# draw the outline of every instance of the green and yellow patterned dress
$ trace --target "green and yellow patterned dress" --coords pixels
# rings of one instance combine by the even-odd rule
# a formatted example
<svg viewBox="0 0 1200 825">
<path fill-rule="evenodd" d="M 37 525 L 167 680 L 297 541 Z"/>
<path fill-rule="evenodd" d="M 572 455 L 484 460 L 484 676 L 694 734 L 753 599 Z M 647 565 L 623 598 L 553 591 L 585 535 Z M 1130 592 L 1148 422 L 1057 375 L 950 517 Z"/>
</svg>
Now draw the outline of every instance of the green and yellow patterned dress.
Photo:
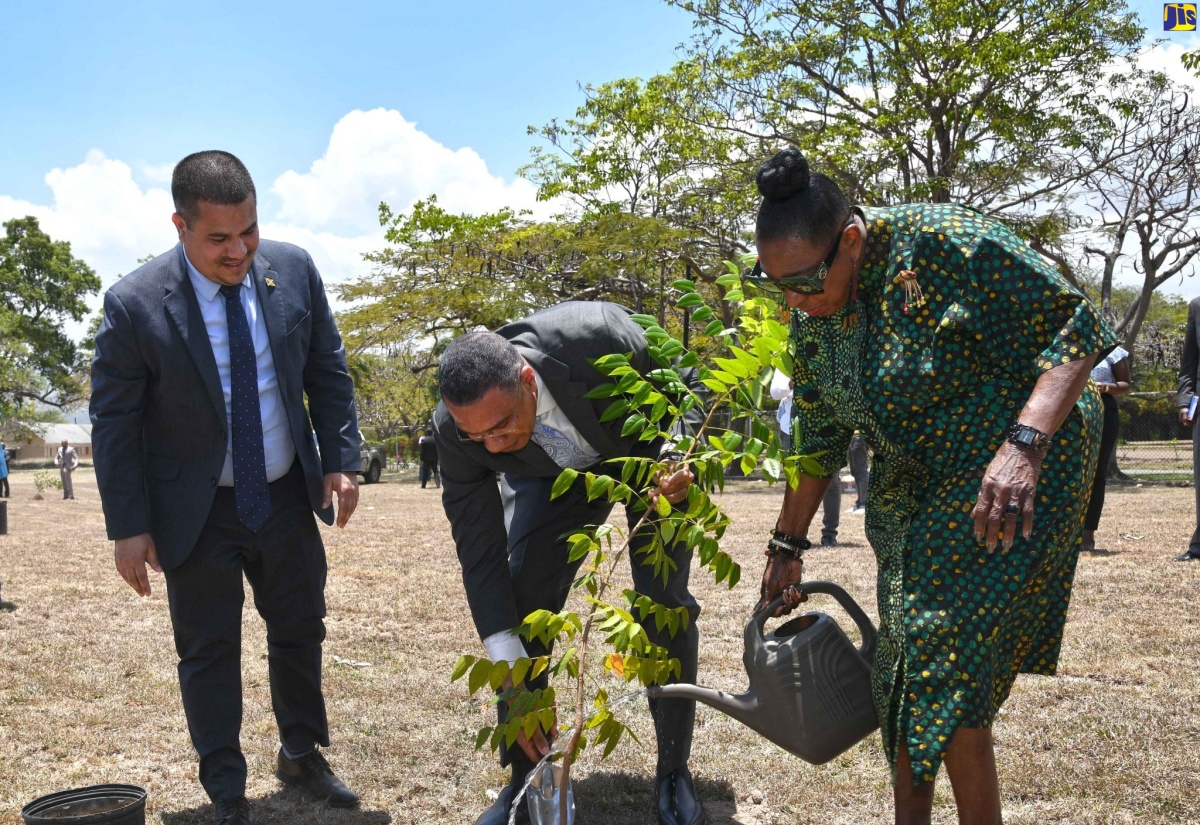
<svg viewBox="0 0 1200 825">
<path fill-rule="evenodd" d="M 974 540 L 972 511 L 984 473 L 1044 370 L 1109 349 L 1116 339 L 1087 300 L 1001 223 L 956 204 L 863 209 L 868 229 L 866 260 L 858 281 L 858 297 L 829 318 L 793 313 L 794 369 L 794 450 L 818 457 L 827 475 L 839 470 L 854 429 L 863 432 L 873 450 L 865 532 L 877 556 L 880 639 L 872 686 L 885 747 L 894 771 L 899 742 L 908 744 L 916 785 L 933 781 L 957 727 L 989 727 L 1019 672 L 1053 675 L 1056 667 L 1101 431 L 1101 404 L 1091 383 L 1054 438 L 1037 486 L 1034 534 L 990 555 Z M 896 277 L 911 271 L 923 298 Z"/>
</svg>

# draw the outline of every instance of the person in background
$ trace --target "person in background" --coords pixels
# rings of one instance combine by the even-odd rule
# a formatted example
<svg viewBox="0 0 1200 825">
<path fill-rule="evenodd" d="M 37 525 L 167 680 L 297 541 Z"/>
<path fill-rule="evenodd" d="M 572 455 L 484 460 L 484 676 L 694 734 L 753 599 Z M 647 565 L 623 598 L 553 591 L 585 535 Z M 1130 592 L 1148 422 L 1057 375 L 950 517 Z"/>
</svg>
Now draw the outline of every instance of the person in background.
<svg viewBox="0 0 1200 825">
<path fill-rule="evenodd" d="M 855 481 L 856 500 L 849 512 L 856 515 L 861 515 L 865 513 L 869 482 L 869 461 L 866 441 L 861 432 L 856 431 L 851 439 L 848 452 L 848 462 L 851 474 Z"/>
<path fill-rule="evenodd" d="M 1128 352 L 1118 345 L 1095 365 L 1091 373 L 1091 378 L 1100 394 L 1103 405 L 1103 424 L 1099 456 L 1089 504 L 1085 517 L 1082 548 L 1085 553 L 1096 551 L 1094 532 L 1098 527 L 1105 500 L 1106 477 L 1118 436 L 1119 420 L 1117 397 L 1128 394 L 1131 390 Z"/>
<path fill-rule="evenodd" d="M 1200 415 L 1189 416 L 1189 406 L 1200 382 L 1200 297 L 1189 302 L 1187 319 L 1181 357 L 1177 400 L 1179 423 L 1190 429 L 1193 441 L 1193 461 L 1194 487 L 1196 498 L 1196 526 L 1189 543 L 1189 548 L 1174 559 L 1181 562 L 1200 561 Z"/>
<path fill-rule="evenodd" d="M 425 489 L 428 481 L 432 478 L 436 488 L 441 488 L 441 478 L 439 469 L 437 444 L 432 428 L 426 428 L 418 442 L 418 446 L 421 464 L 419 473 L 421 488 Z"/>
<path fill-rule="evenodd" d="M 747 286 L 777 296 L 793 310 L 794 449 L 816 458 L 821 470 L 789 486 L 767 552 L 758 605 L 786 613 L 800 605 L 807 532 L 819 503 L 858 429 L 873 452 L 866 531 L 877 560 L 878 649 L 871 679 L 884 752 L 892 770 L 896 824 L 927 825 L 931 822 L 935 779 L 944 762 L 962 824 L 1001 825 L 1002 814 L 992 726 L 1019 673 L 1054 674 L 1081 542 L 1086 495 L 1095 471 L 1101 426 L 1100 399 L 1087 382 L 1094 360 L 1117 342 L 1090 302 L 1004 224 L 963 206 L 941 203 L 873 207 L 853 205 L 832 178 L 811 172 L 801 152 L 790 147 L 763 164 L 757 173 L 761 200 L 754 235 L 760 262 L 744 279 Z"/>
<path fill-rule="evenodd" d="M 69 445 L 69 441 L 64 438 L 61 442 L 60 448 L 55 452 L 55 465 L 59 467 L 64 500 L 74 499 L 72 475 L 77 468 L 79 463 L 77 451 Z"/>
<path fill-rule="evenodd" d="M 781 438 L 781 446 L 785 452 L 790 452 L 792 441 L 793 382 L 780 370 L 775 370 L 769 392 L 772 398 L 780 401 L 776 416 Z M 837 536 L 840 523 L 840 511 L 842 491 L 840 484 L 836 481 L 829 486 L 822 501 L 822 547 L 837 547 Z"/>
<path fill-rule="evenodd" d="M 10 497 L 10 489 L 8 477 L 9 473 L 7 454 L 6 448 L 2 440 L 0 440 L 0 497 L 6 498 Z"/>
</svg>

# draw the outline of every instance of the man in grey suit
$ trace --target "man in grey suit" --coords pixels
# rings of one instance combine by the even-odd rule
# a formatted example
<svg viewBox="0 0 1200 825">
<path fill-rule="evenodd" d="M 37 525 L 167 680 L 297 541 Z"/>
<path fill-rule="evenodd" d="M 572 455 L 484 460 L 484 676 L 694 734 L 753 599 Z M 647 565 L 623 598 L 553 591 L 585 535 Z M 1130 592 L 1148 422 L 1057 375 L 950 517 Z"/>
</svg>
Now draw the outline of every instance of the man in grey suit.
<svg viewBox="0 0 1200 825">
<path fill-rule="evenodd" d="M 231 154 L 213 151 L 189 155 L 174 169 L 172 186 L 180 244 L 117 282 L 104 296 L 104 317 L 96 339 L 91 412 L 94 457 L 108 535 L 114 542 L 118 573 L 141 596 L 151 594 L 147 566 L 164 573 L 177 653 L 182 697 L 191 737 L 200 759 L 199 781 L 215 804 L 217 824 L 242 825 L 251 819 L 245 796 L 246 764 L 239 742 L 242 709 L 240 655 L 244 574 L 266 626 L 272 705 L 281 736 L 276 776 L 337 807 L 357 805 L 358 797 L 335 776 L 317 747 L 330 745 L 321 680 L 326 558 L 313 513 L 331 525 L 337 497 L 337 525 L 343 528 L 356 507 L 359 433 L 344 349 L 313 261 L 302 248 L 259 239 L 254 185 L 244 165 Z"/>
<path fill-rule="evenodd" d="M 1190 403 L 1200 383 L 1200 297 L 1189 302 L 1187 322 L 1181 357 L 1177 402 L 1180 424 L 1191 429 L 1193 441 L 1194 485 L 1196 496 L 1196 526 L 1190 540 L 1188 549 L 1174 559 L 1181 562 L 1200 561 L 1200 413 L 1190 419 L 1188 415 Z"/>
<path fill-rule="evenodd" d="M 593 360 L 610 353 L 631 353 L 631 365 L 644 375 L 657 366 L 649 357 L 644 332 L 616 303 L 564 303 L 503 327 L 495 333 L 472 333 L 455 340 L 440 359 L 439 380 L 442 400 L 433 416 L 442 474 L 444 507 L 452 528 L 473 621 L 491 659 L 510 661 L 549 653 L 538 641 L 524 642 L 514 632 L 528 614 L 538 609 L 561 611 L 581 560 L 570 564 L 564 534 L 605 521 L 613 505 L 601 500 L 589 502 L 581 479 L 565 494 L 551 501 L 551 487 L 563 468 L 606 470 L 599 462 L 629 456 L 674 459 L 669 442 L 621 436 L 623 417 L 603 423 L 599 420 L 612 400 L 585 398 L 585 392 L 610 380 L 591 365 Z M 667 825 L 699 825 L 707 820 L 687 767 L 696 705 L 688 700 L 650 700 L 658 747 L 656 798 L 658 822 Z M 650 639 L 681 661 L 681 681 L 695 681 L 700 607 L 687 588 L 692 553 L 678 544 L 669 550 L 676 567 L 665 582 L 635 558 L 630 564 L 636 590 L 670 608 L 686 607 L 691 621 L 673 637 L 646 626 Z M 531 741 L 520 737 L 519 746 L 502 751 L 501 762 L 512 766 L 512 778 L 493 805 L 477 819 L 477 825 L 505 824 L 514 798 L 535 761 L 549 751 L 544 732 L 539 730 Z M 687 468 L 671 465 L 671 472 L 656 481 L 658 493 L 674 504 L 685 500 L 693 475 Z M 508 514 L 495 475 L 502 472 L 508 489 Z M 633 549 L 646 546 L 649 538 L 643 533 L 633 539 Z M 546 674 L 525 684 L 532 689 L 545 686 Z M 688 415 L 693 426 L 701 421 L 698 407 Z M 643 513 L 630 511 L 627 518 L 631 528 Z M 522 800 L 521 821 L 529 822 Z"/>
</svg>

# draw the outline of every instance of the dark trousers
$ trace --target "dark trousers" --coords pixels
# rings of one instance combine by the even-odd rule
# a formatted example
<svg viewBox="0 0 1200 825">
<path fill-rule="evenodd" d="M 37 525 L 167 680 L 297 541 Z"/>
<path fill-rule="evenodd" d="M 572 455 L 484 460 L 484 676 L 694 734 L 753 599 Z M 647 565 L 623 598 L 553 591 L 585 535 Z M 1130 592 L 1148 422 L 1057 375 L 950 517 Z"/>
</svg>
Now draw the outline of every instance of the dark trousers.
<svg viewBox="0 0 1200 825">
<path fill-rule="evenodd" d="M 504 494 L 509 543 L 509 562 L 518 616 L 523 617 L 540 608 L 555 612 L 562 610 L 582 560 L 568 563 L 568 548 L 564 534 L 605 522 L 613 506 L 600 500 L 589 503 L 580 483 L 558 499 L 549 499 L 554 478 L 521 478 L 504 476 Z M 651 566 L 641 564 L 637 549 L 649 546 L 649 535 L 643 532 L 633 538 L 630 561 L 634 590 L 669 608 L 686 607 L 690 620 L 686 631 L 681 627 L 673 638 L 667 629 L 656 631 L 653 620 L 642 624 L 651 642 L 667 649 L 670 657 L 681 661 L 681 682 L 696 682 L 699 635 L 696 623 L 701 608 L 688 587 L 692 553 L 675 544 L 670 552 L 677 569 L 668 575 L 666 582 L 655 576 Z M 690 754 L 696 702 L 689 700 L 661 699 L 648 701 L 655 726 L 658 749 L 657 770 L 659 777 L 687 764 Z M 501 764 L 513 764 L 514 778 L 524 776 L 532 766 L 522 750 L 516 746 L 501 754 Z M 551 650 L 537 641 L 523 640 L 529 657 L 549 654 Z M 532 688 L 545 687 L 549 675 L 545 674 L 529 683 Z M 631 529 L 643 515 L 630 510 L 626 516 Z"/>
<path fill-rule="evenodd" d="M 213 801 L 245 795 L 246 763 L 240 748 L 240 727 L 242 718 L 241 643 L 244 574 L 251 586 L 257 611 L 267 624 L 268 666 L 273 708 L 283 745 L 295 754 L 306 751 L 318 743 L 328 747 L 328 728 L 321 686 L 321 647 L 324 637 L 326 562 L 324 548 L 308 501 L 302 470 L 297 462 L 288 474 L 270 485 L 272 518 L 255 534 L 238 523 L 233 488 L 220 488 L 195 548 L 181 566 L 164 572 L 179 664 L 178 671 L 184 708 L 192 741 L 200 759 L 200 782 Z"/>
<path fill-rule="evenodd" d="M 1196 501 L 1196 527 L 1190 541 L 1189 549 L 1200 554 L 1200 412 L 1193 422 L 1193 462 L 1194 486 Z"/>
<path fill-rule="evenodd" d="M 440 474 L 437 462 L 429 462 L 422 460 L 419 472 L 419 479 L 422 488 L 425 488 L 427 483 L 430 479 L 434 480 L 436 487 L 440 488 Z"/>
<path fill-rule="evenodd" d="M 856 432 L 851 439 L 848 452 L 848 461 L 851 473 L 855 480 L 856 490 L 856 508 L 864 507 L 866 503 L 869 483 L 869 461 L 865 439 L 861 433 Z"/>
<path fill-rule="evenodd" d="M 1117 440 L 1119 428 L 1118 404 L 1115 397 L 1105 394 L 1100 395 L 1103 405 L 1103 423 L 1098 462 L 1094 479 L 1089 503 L 1084 522 L 1084 529 L 1094 531 L 1098 528 L 1104 504 L 1107 472 Z"/>
<path fill-rule="evenodd" d="M 8 477 L 6 476 L 0 479 L 0 497 L 8 498 L 11 495 Z"/>
</svg>

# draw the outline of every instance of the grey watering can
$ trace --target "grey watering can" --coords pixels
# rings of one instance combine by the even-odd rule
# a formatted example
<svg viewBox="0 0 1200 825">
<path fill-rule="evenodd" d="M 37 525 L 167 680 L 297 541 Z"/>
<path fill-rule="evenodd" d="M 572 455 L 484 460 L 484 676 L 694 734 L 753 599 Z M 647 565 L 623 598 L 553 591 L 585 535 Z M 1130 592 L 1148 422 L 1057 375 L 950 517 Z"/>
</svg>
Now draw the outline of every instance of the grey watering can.
<svg viewBox="0 0 1200 825">
<path fill-rule="evenodd" d="M 871 692 L 871 673 L 878 633 L 864 612 L 841 587 L 831 582 L 814 581 L 799 584 L 796 588 L 810 595 L 821 593 L 833 596 L 860 628 L 863 642 L 857 650 L 839 625 L 828 615 L 812 611 L 793 619 L 764 636 L 765 622 L 782 603 L 781 595 L 754 615 L 746 628 L 743 660 L 749 680 L 749 690 L 739 696 L 690 684 L 674 684 L 649 688 L 649 697 L 694 699 L 724 712 L 791 753 L 812 764 L 824 764 L 863 739 L 878 727 Z"/>
</svg>

